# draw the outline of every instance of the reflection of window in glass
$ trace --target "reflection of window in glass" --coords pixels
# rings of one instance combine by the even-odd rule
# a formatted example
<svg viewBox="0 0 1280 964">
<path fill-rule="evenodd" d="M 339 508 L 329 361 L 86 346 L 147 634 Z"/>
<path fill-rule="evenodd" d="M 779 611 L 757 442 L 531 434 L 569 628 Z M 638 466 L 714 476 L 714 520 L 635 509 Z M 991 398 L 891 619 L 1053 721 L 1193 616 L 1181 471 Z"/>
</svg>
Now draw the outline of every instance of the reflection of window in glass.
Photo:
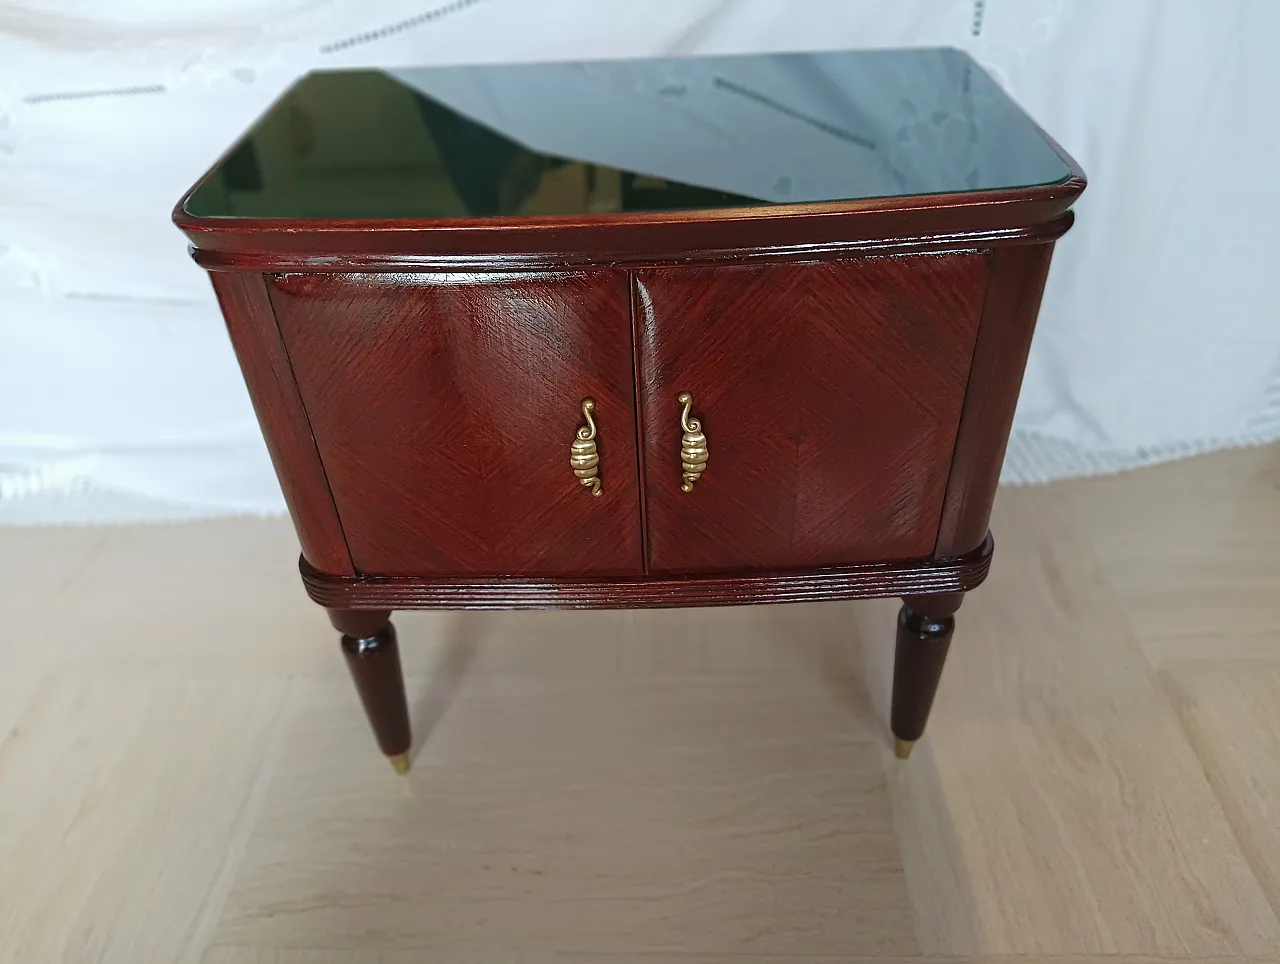
<svg viewBox="0 0 1280 964">
<path fill-rule="evenodd" d="M 543 216 L 752 205 L 758 200 L 539 153 L 375 72 L 311 76 L 227 156 L 198 199 L 230 214 L 248 216 L 301 216 L 371 217 L 388 216 L 451 217 Z M 340 81 L 342 91 L 329 89 Z"/>
<path fill-rule="evenodd" d="M 874 151 L 877 145 L 873 139 L 844 129 L 786 105 L 766 94 L 717 76 L 713 78 L 712 84 L 719 89 L 752 101 L 768 109 L 799 121 L 837 139 Z"/>
<path fill-rule="evenodd" d="M 418 96 L 418 108 L 442 158 L 445 169 L 470 216 L 500 216 L 540 214 L 609 213 L 750 205 L 758 201 L 726 193 L 537 153 L 480 124 L 474 122 L 424 96 Z"/>
</svg>

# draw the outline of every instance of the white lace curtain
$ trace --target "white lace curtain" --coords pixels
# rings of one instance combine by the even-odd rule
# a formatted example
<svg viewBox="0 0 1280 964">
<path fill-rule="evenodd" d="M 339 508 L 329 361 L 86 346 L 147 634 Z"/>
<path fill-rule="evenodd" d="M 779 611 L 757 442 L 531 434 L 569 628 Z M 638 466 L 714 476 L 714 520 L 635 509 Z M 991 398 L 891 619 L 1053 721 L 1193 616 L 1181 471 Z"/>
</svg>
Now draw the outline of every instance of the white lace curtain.
<svg viewBox="0 0 1280 964">
<path fill-rule="evenodd" d="M 124 0 L 88 5 L 65 0 L 12 0 L 0 9 L 0 520 L 159 518 L 282 510 L 282 503 L 206 279 L 189 260 L 168 216 L 176 197 L 297 74 L 317 68 L 888 46 L 952 45 L 968 49 L 1083 165 L 1091 178 L 1073 230 L 1058 247 L 1006 466 L 1006 478 L 1021 482 L 1114 469 L 1217 447 L 1280 438 L 1280 319 L 1270 290 L 1280 245 L 1272 227 L 1280 213 L 1280 193 L 1270 189 L 1280 157 L 1275 111 L 1280 97 L 1280 63 L 1272 46 L 1280 28 L 1280 4 L 1267 0 L 1124 0 L 654 0 L 610 4 L 593 0 L 396 0 L 374 4 L 340 0 Z"/>
</svg>

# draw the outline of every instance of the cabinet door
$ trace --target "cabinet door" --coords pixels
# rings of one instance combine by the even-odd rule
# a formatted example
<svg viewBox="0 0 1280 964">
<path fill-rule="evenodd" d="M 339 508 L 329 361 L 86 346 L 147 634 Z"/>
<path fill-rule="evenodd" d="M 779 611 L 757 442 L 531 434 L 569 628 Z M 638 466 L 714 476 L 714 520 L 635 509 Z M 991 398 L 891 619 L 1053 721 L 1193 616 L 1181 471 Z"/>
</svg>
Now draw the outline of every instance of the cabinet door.
<svg viewBox="0 0 1280 964">
<path fill-rule="evenodd" d="M 813 567 L 926 557 L 933 552 L 988 272 L 984 254 L 961 254 L 882 257 L 819 264 L 655 269 L 638 272 L 635 281 L 650 570 L 663 573 Z M 688 492 L 682 491 L 680 393 L 692 393 L 692 414 L 700 420 L 709 455 L 704 472 Z"/>
<path fill-rule="evenodd" d="M 565 275 L 353 274 L 280 275 L 271 280 L 272 300 L 355 566 L 361 573 L 415 575 L 520 574 L 622 574 L 642 572 L 633 368 L 626 274 L 601 272 Z M 594 399 L 602 494 L 597 498 L 574 477 L 570 456 L 586 396 Z"/>
</svg>

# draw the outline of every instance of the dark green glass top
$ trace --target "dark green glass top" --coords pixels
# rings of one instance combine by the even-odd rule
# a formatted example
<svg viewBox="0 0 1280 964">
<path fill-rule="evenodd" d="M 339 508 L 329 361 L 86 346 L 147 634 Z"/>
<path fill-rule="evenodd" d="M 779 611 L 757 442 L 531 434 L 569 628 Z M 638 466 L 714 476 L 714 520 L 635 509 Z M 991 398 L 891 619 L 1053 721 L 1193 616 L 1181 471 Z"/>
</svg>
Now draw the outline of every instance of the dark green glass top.
<svg viewBox="0 0 1280 964">
<path fill-rule="evenodd" d="M 941 49 L 720 57 L 315 73 L 303 78 L 258 122 L 185 202 L 186 211 L 196 217 L 295 218 L 456 218 L 684 210 L 992 190 L 1062 182 L 1069 174 L 1065 162 L 998 86 L 963 52 Z"/>
</svg>

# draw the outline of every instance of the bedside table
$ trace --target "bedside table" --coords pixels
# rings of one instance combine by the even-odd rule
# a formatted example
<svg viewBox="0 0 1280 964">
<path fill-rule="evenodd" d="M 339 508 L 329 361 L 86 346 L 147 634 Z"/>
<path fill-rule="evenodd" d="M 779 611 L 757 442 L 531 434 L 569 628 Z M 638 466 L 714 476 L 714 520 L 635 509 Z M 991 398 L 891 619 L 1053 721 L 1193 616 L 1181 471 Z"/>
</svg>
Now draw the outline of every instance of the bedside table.
<svg viewBox="0 0 1280 964">
<path fill-rule="evenodd" d="M 890 723 L 902 758 L 923 732 L 964 594 L 984 580 L 993 553 L 988 520 L 1051 253 L 1085 184 L 1081 170 L 964 54 L 946 49 L 310 74 L 289 91 L 179 203 L 173 217 L 210 273 L 302 547 L 301 574 L 310 597 L 328 610 L 381 750 L 404 772 L 411 739 L 392 612 L 397 609 L 679 607 L 901 596 Z"/>
</svg>

